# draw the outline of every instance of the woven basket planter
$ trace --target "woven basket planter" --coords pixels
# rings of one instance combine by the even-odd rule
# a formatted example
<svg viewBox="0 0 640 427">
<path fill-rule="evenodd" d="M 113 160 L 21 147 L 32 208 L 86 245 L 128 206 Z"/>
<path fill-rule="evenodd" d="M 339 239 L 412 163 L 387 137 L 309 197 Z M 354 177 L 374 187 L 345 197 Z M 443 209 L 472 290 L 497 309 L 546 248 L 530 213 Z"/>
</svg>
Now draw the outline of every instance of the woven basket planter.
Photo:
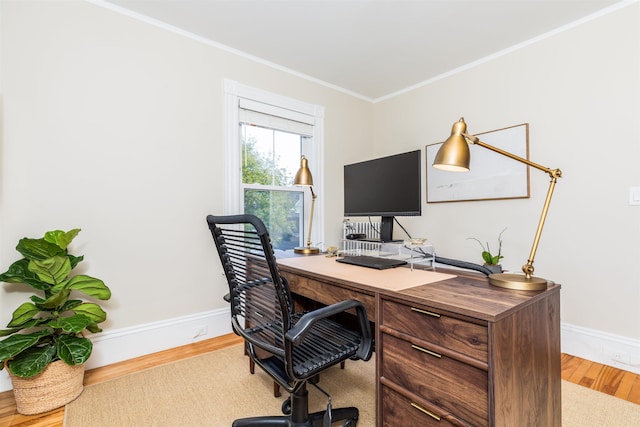
<svg viewBox="0 0 640 427">
<path fill-rule="evenodd" d="M 13 386 L 13 390 L 18 413 L 25 415 L 31 415 L 46 412 L 63 406 L 77 398 L 82 393 L 85 365 L 69 366 L 64 361 L 58 360 L 48 365 L 42 373 L 30 378 L 23 378 L 15 376 L 8 370 Z"/>
</svg>

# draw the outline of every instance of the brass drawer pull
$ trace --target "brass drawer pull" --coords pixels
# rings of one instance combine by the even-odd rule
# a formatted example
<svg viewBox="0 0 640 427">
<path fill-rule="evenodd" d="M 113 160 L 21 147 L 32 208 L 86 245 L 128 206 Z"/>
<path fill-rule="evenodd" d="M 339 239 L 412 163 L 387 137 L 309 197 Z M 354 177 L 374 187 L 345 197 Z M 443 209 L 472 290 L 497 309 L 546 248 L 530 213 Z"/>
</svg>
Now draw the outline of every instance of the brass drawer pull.
<svg viewBox="0 0 640 427">
<path fill-rule="evenodd" d="M 438 421 L 440 421 L 441 418 L 435 414 L 428 410 L 424 408 L 413 402 L 412 401 L 411 406 L 429 416 Z"/>
<path fill-rule="evenodd" d="M 435 357 L 440 358 L 442 357 L 442 355 L 438 353 L 434 352 L 419 346 L 412 344 L 411 347 L 416 350 L 420 351 Z"/>
<path fill-rule="evenodd" d="M 425 310 L 420 309 L 413 307 L 411 307 L 411 310 L 416 312 L 434 317 L 439 318 L 441 317 L 440 314 L 439 314 Z"/>
</svg>

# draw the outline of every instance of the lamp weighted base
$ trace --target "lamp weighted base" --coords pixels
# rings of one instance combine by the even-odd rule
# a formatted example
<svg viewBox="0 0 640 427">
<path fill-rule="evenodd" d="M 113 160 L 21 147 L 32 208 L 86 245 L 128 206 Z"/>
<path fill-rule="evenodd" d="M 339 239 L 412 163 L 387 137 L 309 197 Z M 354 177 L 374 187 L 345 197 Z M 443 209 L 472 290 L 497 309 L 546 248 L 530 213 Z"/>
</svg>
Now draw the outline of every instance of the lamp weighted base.
<svg viewBox="0 0 640 427">
<path fill-rule="evenodd" d="M 548 281 L 545 279 L 537 277 L 526 278 L 526 276 L 522 274 L 497 273 L 488 275 L 489 283 L 494 286 L 515 290 L 523 290 L 528 291 L 539 290 L 543 290 L 547 288 Z"/>
<path fill-rule="evenodd" d="M 299 254 L 309 255 L 314 254 L 319 254 L 320 252 L 319 248 L 315 247 L 305 246 L 307 247 L 298 247 L 294 248 L 294 253 Z"/>
</svg>

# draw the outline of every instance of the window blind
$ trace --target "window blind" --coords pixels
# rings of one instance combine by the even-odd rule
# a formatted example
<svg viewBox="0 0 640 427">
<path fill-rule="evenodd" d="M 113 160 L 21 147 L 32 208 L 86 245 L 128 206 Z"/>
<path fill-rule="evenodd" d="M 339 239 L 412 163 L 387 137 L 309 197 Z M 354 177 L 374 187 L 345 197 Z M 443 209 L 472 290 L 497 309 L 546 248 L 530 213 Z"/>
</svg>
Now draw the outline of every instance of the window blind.
<svg viewBox="0 0 640 427">
<path fill-rule="evenodd" d="M 309 137 L 313 136 L 313 127 L 315 123 L 315 118 L 310 115 L 260 102 L 240 97 L 239 102 L 239 120 L 243 123 L 294 133 Z"/>
</svg>

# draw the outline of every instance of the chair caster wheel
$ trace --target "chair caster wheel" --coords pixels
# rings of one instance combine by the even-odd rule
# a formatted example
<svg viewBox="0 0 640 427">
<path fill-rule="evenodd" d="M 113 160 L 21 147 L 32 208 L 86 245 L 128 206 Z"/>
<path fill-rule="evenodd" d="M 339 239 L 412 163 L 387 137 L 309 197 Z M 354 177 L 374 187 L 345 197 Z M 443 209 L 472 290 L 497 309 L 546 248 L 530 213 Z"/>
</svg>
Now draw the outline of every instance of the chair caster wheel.
<svg viewBox="0 0 640 427">
<path fill-rule="evenodd" d="M 343 422 L 342 427 L 356 427 L 357 423 L 357 419 L 355 419 L 351 418 L 353 419 L 348 419 Z"/>
<path fill-rule="evenodd" d="M 291 400 L 292 399 L 288 398 L 283 402 L 281 409 L 283 414 L 288 415 L 292 414 L 291 413 Z"/>
</svg>

